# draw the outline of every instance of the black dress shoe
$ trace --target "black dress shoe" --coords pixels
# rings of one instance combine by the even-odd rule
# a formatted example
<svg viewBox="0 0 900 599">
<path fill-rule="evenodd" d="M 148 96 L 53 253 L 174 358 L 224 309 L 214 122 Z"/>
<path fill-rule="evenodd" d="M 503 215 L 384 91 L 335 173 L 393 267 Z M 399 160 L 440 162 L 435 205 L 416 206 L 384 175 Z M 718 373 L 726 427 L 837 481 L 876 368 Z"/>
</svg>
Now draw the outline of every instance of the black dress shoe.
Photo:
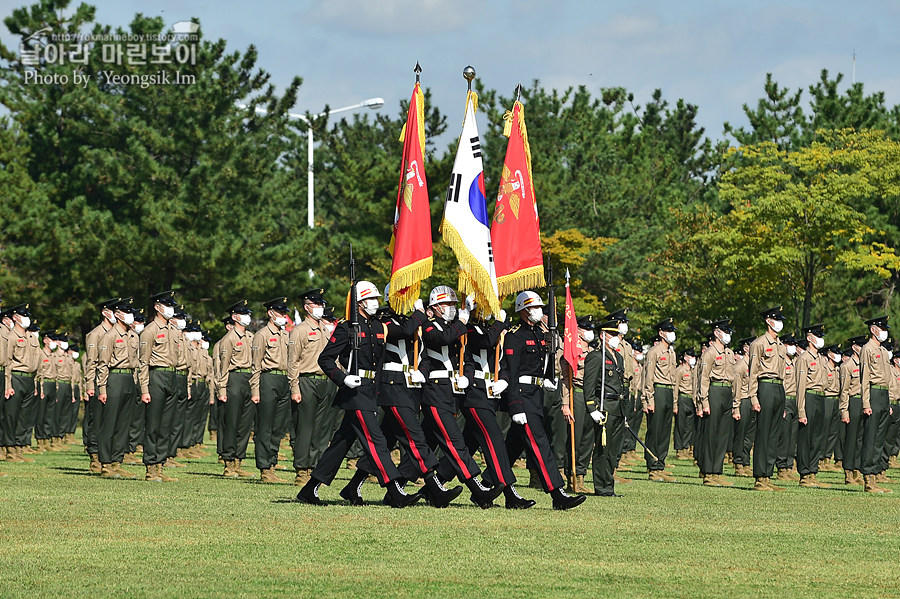
<svg viewBox="0 0 900 599">
<path fill-rule="evenodd" d="M 582 504 L 586 499 L 586 495 L 577 495 L 571 496 L 567 494 L 561 489 L 557 489 L 552 492 L 553 500 L 553 510 L 569 510 Z"/>
<path fill-rule="evenodd" d="M 351 506 L 364 506 L 366 503 L 359 493 L 358 488 L 352 488 L 356 486 L 347 485 L 340 491 L 339 495 L 350 503 Z"/>
<path fill-rule="evenodd" d="M 320 506 L 324 504 L 318 496 L 318 488 L 321 483 L 310 479 L 297 495 L 297 500 L 310 505 L 316 505 Z"/>
</svg>

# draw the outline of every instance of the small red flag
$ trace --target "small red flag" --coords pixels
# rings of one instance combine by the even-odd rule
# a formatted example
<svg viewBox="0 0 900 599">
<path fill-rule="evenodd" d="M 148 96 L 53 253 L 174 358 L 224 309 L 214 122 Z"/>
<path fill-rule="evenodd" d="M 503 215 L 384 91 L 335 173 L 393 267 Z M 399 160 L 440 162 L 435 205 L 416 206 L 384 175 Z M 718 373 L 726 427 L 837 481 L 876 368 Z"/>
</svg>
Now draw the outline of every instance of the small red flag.
<svg viewBox="0 0 900 599">
<path fill-rule="evenodd" d="M 569 274 L 567 270 L 566 283 L 565 313 L 564 324 L 564 348 L 563 357 L 568 362 L 573 374 L 573 380 L 577 375 L 579 362 L 582 356 L 582 349 L 579 342 L 577 318 L 575 313 L 569 285 Z"/>
<path fill-rule="evenodd" d="M 530 150 L 525 123 L 523 105 L 517 100 L 512 111 L 507 112 L 504 118 L 506 122 L 504 133 L 509 140 L 491 227 L 491 240 L 499 293 L 500 297 L 528 289 L 545 286 L 539 222 L 532 175 Z"/>
<path fill-rule="evenodd" d="M 429 199 L 424 164 L 425 135 L 424 130 L 424 96 L 417 81 L 413 90 L 409 106 L 407 121 L 401 133 L 401 139 L 404 143 L 392 238 L 389 250 L 393 257 L 389 296 L 389 301 L 394 310 L 401 313 L 411 310 L 420 293 L 421 282 L 432 274 L 432 244 Z"/>
</svg>

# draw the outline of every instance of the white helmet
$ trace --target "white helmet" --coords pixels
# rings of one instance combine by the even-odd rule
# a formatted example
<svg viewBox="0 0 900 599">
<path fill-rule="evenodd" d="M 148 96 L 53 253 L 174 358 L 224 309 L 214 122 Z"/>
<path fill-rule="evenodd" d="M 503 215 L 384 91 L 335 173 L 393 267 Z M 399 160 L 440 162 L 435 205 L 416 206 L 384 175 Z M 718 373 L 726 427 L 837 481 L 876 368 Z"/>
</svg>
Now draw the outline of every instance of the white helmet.
<svg viewBox="0 0 900 599">
<path fill-rule="evenodd" d="M 380 297 L 381 295 L 375 285 L 368 281 L 358 281 L 356 285 L 357 301 L 361 301 L 367 299 Z"/>
<path fill-rule="evenodd" d="M 386 298 L 390 296 L 390 283 L 389 283 L 385 285 L 383 292 L 383 297 L 385 297 Z"/>
<path fill-rule="evenodd" d="M 445 285 L 441 285 L 434 288 L 431 292 L 429 298 L 429 307 L 441 303 L 451 302 L 456 303 L 458 302 L 458 298 L 455 292 L 451 287 Z"/>
<path fill-rule="evenodd" d="M 540 296 L 536 293 L 532 291 L 523 291 L 517 296 L 515 306 L 515 311 L 519 312 L 525 309 L 543 306 L 545 305 Z"/>
</svg>

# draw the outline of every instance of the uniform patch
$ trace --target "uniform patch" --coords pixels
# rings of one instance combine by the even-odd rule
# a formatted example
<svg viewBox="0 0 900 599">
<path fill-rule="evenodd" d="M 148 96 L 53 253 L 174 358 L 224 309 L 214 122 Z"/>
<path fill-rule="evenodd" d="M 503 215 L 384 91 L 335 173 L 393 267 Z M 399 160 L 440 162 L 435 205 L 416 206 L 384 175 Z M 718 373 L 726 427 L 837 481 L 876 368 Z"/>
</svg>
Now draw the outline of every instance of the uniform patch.
<svg viewBox="0 0 900 599">
<path fill-rule="evenodd" d="M 382 333 L 376 333 L 376 338 L 379 339 L 384 339 L 384 334 Z"/>
<path fill-rule="evenodd" d="M 242 346 L 243 344 L 243 342 L 238 342 L 234 345 L 237 347 Z"/>
<path fill-rule="evenodd" d="M 812 362 L 811 361 L 810 366 L 815 366 L 816 364 L 816 362 Z"/>
<path fill-rule="evenodd" d="M 116 339 L 118 340 L 114 341 L 118 344 L 124 343 L 124 340 L 120 339 Z"/>
<path fill-rule="evenodd" d="M 533 340 L 530 339 L 525 341 L 526 345 L 534 346 L 536 344 L 534 340 Z"/>
<path fill-rule="evenodd" d="M 514 354 L 514 350 L 512 349 L 506 349 L 506 354 L 508 355 L 512 355 Z"/>
<path fill-rule="evenodd" d="M 309 331 L 308 334 L 308 336 L 312 337 L 317 335 L 317 331 Z"/>
<path fill-rule="evenodd" d="M 366 333 L 361 331 L 360 334 L 359 332 L 360 337 L 364 338 L 366 337 Z"/>
<path fill-rule="evenodd" d="M 877 354 L 876 357 L 876 358 L 880 358 L 881 356 L 881 354 Z"/>
<path fill-rule="evenodd" d="M 336 341 L 335 337 L 333 336 L 330 337 L 330 342 L 332 342 L 332 343 Z"/>
<path fill-rule="evenodd" d="M 667 357 L 665 356 L 660 356 L 659 360 L 661 361 L 659 362 L 663 362 L 667 360 Z"/>
<path fill-rule="evenodd" d="M 433 326 L 426 328 L 426 332 L 429 332 L 435 329 L 434 328 Z"/>
<path fill-rule="evenodd" d="M 766 353 L 770 353 L 774 351 L 774 349 L 772 348 L 766 348 Z"/>
<path fill-rule="evenodd" d="M 272 342 L 276 342 L 279 340 L 276 338 L 270 338 L 269 341 Z"/>
<path fill-rule="evenodd" d="M 716 356 L 715 359 L 718 362 L 723 360 L 723 357 L 721 356 Z"/>
<path fill-rule="evenodd" d="M 858 367 L 857 369 L 855 369 L 851 372 L 855 373 L 858 373 L 859 371 Z"/>
<path fill-rule="evenodd" d="M 165 338 L 165 334 L 158 334 L 157 337 L 157 339 Z"/>
<path fill-rule="evenodd" d="M 44 359 L 43 361 L 44 363 L 48 363 L 51 361 L 48 359 Z"/>
<path fill-rule="evenodd" d="M 604 362 L 608 365 L 613 365 L 613 361 L 609 360 L 607 360 Z"/>
</svg>

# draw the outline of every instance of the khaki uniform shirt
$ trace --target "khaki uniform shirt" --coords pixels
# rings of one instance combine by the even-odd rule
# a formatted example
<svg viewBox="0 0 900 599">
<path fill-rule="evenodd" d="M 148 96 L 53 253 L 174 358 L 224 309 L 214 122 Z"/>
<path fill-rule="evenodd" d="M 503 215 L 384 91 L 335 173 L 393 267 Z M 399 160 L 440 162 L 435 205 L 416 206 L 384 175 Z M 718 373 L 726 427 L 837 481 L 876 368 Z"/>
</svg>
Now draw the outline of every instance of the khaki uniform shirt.
<svg viewBox="0 0 900 599">
<path fill-rule="evenodd" d="M 149 376 L 150 368 L 157 367 L 175 368 L 177 364 L 177 341 L 173 336 L 168 325 L 159 323 L 155 317 L 144 329 L 140 334 L 139 369 L 139 381 L 142 395 L 149 393 Z"/>
<path fill-rule="evenodd" d="M 217 398 L 219 396 L 218 389 L 218 381 L 220 377 L 220 351 L 221 338 L 212 346 L 212 380 L 211 389 L 213 396 Z"/>
<path fill-rule="evenodd" d="M 585 359 L 588 353 L 595 351 L 583 339 L 579 338 L 579 344 L 582 353 L 578 363 L 577 372 L 573 378 L 573 385 L 578 389 L 583 389 L 584 369 Z M 560 381 L 562 384 L 562 401 L 565 406 L 569 406 L 569 397 L 568 378 L 570 367 L 568 361 L 563 358 L 560 368 Z"/>
<path fill-rule="evenodd" d="M 688 363 L 682 362 L 676 369 L 675 374 L 677 382 L 677 391 L 678 395 L 687 395 L 693 398 L 694 394 L 694 381 L 693 370 Z"/>
<path fill-rule="evenodd" d="M 870 397 L 871 385 L 889 387 L 891 375 L 889 361 L 886 353 L 879 342 L 871 338 L 862 348 L 860 353 L 861 375 L 861 391 L 863 410 L 871 409 Z"/>
<path fill-rule="evenodd" d="M 849 401 L 850 397 L 857 397 L 861 396 L 860 364 L 858 355 L 855 354 L 841 364 L 840 371 L 840 397 L 839 406 L 841 418 L 845 419 L 849 418 Z"/>
<path fill-rule="evenodd" d="M 252 365 L 251 347 L 252 341 L 252 334 L 246 329 L 242 332 L 238 332 L 238 328 L 236 327 L 227 333 L 220 342 L 219 350 L 220 364 L 220 371 L 217 383 L 218 392 L 220 396 L 224 394 L 226 389 L 230 372 L 234 370 L 245 370 L 249 371 Z"/>
<path fill-rule="evenodd" d="M 706 411 L 710 409 L 709 396 L 709 387 L 712 382 L 731 384 L 733 398 L 739 391 L 740 384 L 738 367 L 733 351 L 727 347 L 722 350 L 718 349 L 715 344 L 711 344 L 701 357 L 701 368 L 699 376 L 698 401 L 698 411 Z"/>
<path fill-rule="evenodd" d="M 323 375 L 322 371 L 318 364 L 318 358 L 322 351 L 329 341 L 329 337 L 323 321 L 318 321 L 308 316 L 305 320 L 291 330 L 288 336 L 288 373 L 292 395 L 300 394 L 299 383 L 300 375 L 307 374 Z"/>
<path fill-rule="evenodd" d="M 632 369 L 633 375 L 630 380 L 629 387 L 632 396 L 639 399 L 642 388 L 643 380 L 643 363 L 636 360 L 632 360 Z"/>
<path fill-rule="evenodd" d="M 820 355 L 815 348 L 809 347 L 797 361 L 797 396 L 798 418 L 806 419 L 805 404 L 807 391 L 819 391 L 824 393 L 827 382 L 827 357 Z"/>
<path fill-rule="evenodd" d="M 58 378 L 57 373 L 57 356 L 46 348 L 42 348 L 41 351 L 39 366 L 35 381 L 38 392 L 41 388 L 41 385 L 45 382 L 52 382 L 56 384 Z"/>
<path fill-rule="evenodd" d="M 796 390 L 797 382 L 794 361 L 795 363 L 795 358 L 790 356 L 786 356 L 785 361 L 785 370 L 784 387 L 786 396 L 788 396 L 796 398 Z"/>
<path fill-rule="evenodd" d="M 624 377 L 626 386 L 632 386 L 635 384 L 634 380 L 635 374 L 638 370 L 633 355 L 633 348 L 628 342 L 621 338 L 619 345 L 615 351 L 622 355 L 624 363 Z"/>
<path fill-rule="evenodd" d="M 38 339 L 26 332 L 21 336 L 13 329 L 9 334 L 7 341 L 7 356 L 8 362 L 5 373 L 6 385 L 7 390 L 12 387 L 12 372 L 36 373 L 41 362 L 42 351 Z"/>
<path fill-rule="evenodd" d="M 648 350 L 645 360 L 646 364 L 644 373 L 643 390 L 643 407 L 654 409 L 654 386 L 658 384 L 663 385 L 671 385 L 674 389 L 675 382 L 676 356 L 674 350 L 664 342 L 662 340 Z"/>
<path fill-rule="evenodd" d="M 117 325 L 110 330 L 99 340 L 99 348 L 97 372 L 97 389 L 99 394 L 106 394 L 109 375 L 111 369 L 127 369 L 135 371 L 140 363 L 139 355 L 140 345 L 140 340 L 137 334 L 133 330 L 127 329 L 122 333 Z M 136 383 L 138 373 L 134 372 Z"/>
<path fill-rule="evenodd" d="M 825 392 L 827 397 L 838 397 L 840 393 L 840 379 L 839 368 L 830 358 L 825 361 L 826 367 L 826 385 Z"/>
<path fill-rule="evenodd" d="M 749 398 L 750 379 L 749 374 L 749 370 L 750 364 L 745 356 L 738 358 L 736 355 L 736 360 L 737 384 L 733 386 L 733 406 L 732 404 L 733 415 L 740 415 L 740 405 L 742 401 Z"/>
<path fill-rule="evenodd" d="M 889 400 L 893 403 L 900 401 L 900 368 L 891 363 L 891 383 L 889 386 Z"/>
<path fill-rule="evenodd" d="M 271 320 L 254 335 L 251 346 L 251 357 L 252 361 L 250 382 L 251 396 L 260 396 L 260 377 L 262 372 L 273 370 L 279 370 L 287 372 L 289 335 L 287 331 L 277 326 Z"/>
<path fill-rule="evenodd" d="M 5 324 L 0 323 L 0 368 L 5 369 L 8 364 L 8 341 L 10 330 Z"/>
<path fill-rule="evenodd" d="M 97 371 L 97 362 L 99 347 L 99 340 L 114 326 L 104 319 L 102 322 L 89 332 L 85 339 L 84 367 L 87 391 L 94 391 Z"/>
<path fill-rule="evenodd" d="M 748 366 L 750 370 L 749 379 L 748 396 L 753 406 L 759 405 L 758 396 L 758 387 L 759 379 L 776 379 L 784 381 L 785 377 L 785 361 L 787 357 L 785 346 L 777 336 L 774 341 L 770 340 L 767 334 L 763 334 L 751 343 L 749 350 Z"/>
</svg>

